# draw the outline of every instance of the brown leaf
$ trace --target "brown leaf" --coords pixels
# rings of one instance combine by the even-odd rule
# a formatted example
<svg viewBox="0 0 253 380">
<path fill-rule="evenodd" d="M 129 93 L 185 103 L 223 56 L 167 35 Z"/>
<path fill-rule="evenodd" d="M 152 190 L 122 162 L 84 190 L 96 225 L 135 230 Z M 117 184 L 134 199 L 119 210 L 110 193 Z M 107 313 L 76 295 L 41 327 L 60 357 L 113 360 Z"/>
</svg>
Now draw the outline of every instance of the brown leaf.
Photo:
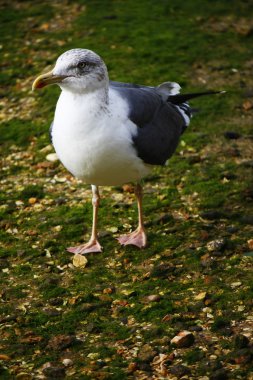
<svg viewBox="0 0 253 380">
<path fill-rule="evenodd" d="M 129 193 L 134 193 L 134 186 L 130 184 L 126 184 L 122 186 L 123 191 Z"/>
<path fill-rule="evenodd" d="M 247 111 L 251 110 L 253 107 L 253 103 L 251 101 L 247 100 L 242 104 L 244 105 L 242 105 L 244 110 Z"/>
<path fill-rule="evenodd" d="M 69 347 L 75 343 L 76 341 L 76 337 L 71 335 L 56 335 L 49 340 L 47 348 L 48 347 L 49 349 L 58 350 L 62 350 Z"/>
<path fill-rule="evenodd" d="M 37 202 L 37 198 L 33 197 L 31 197 L 30 199 L 29 197 L 28 203 L 32 205 L 36 203 Z"/>
<path fill-rule="evenodd" d="M 253 249 L 253 239 L 250 239 L 247 241 L 249 249 Z"/>
<path fill-rule="evenodd" d="M 31 344 L 37 343 L 43 340 L 43 337 L 39 336 L 29 336 L 25 338 L 23 338 L 19 341 L 22 343 Z"/>
<path fill-rule="evenodd" d="M 0 360 L 6 360 L 6 361 L 11 359 L 10 356 L 9 356 L 5 354 L 0 354 Z"/>
</svg>

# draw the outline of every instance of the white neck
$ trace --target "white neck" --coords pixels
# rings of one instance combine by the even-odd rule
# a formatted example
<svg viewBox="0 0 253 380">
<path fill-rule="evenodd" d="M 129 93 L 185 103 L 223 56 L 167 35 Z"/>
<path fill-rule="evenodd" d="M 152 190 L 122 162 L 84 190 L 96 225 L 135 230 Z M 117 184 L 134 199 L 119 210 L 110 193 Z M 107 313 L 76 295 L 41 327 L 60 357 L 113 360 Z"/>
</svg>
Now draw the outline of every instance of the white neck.
<svg viewBox="0 0 253 380">
<path fill-rule="evenodd" d="M 62 91 L 59 101 L 62 103 L 63 100 L 65 108 L 69 102 L 70 108 L 75 107 L 83 109 L 82 115 L 85 116 L 84 107 L 86 110 L 86 112 L 96 114 L 102 110 L 104 110 L 108 107 L 109 99 L 108 89 L 102 87 L 92 91 L 86 91 L 74 92 L 64 88 Z"/>
</svg>

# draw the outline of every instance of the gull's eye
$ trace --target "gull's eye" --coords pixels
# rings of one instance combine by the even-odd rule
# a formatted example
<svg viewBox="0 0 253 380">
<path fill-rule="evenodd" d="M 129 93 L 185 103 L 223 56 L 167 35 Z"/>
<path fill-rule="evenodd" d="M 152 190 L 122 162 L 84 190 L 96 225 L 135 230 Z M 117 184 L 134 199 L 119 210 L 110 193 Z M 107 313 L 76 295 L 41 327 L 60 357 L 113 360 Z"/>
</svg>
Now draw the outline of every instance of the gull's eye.
<svg viewBox="0 0 253 380">
<path fill-rule="evenodd" d="M 78 68 L 82 69 L 86 67 L 86 63 L 84 62 L 79 62 L 77 66 L 78 66 Z"/>
</svg>

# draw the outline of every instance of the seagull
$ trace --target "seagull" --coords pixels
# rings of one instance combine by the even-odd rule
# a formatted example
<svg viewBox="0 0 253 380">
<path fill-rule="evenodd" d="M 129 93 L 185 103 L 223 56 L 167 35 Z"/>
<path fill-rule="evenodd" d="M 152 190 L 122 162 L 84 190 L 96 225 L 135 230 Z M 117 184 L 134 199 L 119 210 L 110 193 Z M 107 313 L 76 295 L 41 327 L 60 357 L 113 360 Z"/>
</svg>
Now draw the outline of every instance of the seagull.
<svg viewBox="0 0 253 380">
<path fill-rule="evenodd" d="M 135 192 L 138 208 L 138 226 L 136 230 L 117 239 L 121 245 L 132 245 L 142 248 L 147 247 L 147 238 L 144 226 L 142 207 L 143 194 L 141 180 L 150 173 L 154 165 L 163 166 L 175 151 L 182 134 L 189 125 L 192 111 L 187 101 L 198 96 L 220 93 L 223 91 L 209 91 L 192 94 L 180 94 L 180 85 L 174 82 L 165 82 L 155 87 L 110 81 L 108 75 L 107 67 L 101 57 L 91 50 L 76 48 L 67 51 L 60 55 L 52 71 L 41 75 L 36 78 L 32 86 L 33 90 L 42 88 L 51 84 L 57 84 L 62 90 L 56 106 L 54 119 L 50 129 L 52 142 L 58 157 L 67 170 L 87 184 L 91 184 L 92 194 L 93 216 L 92 231 L 90 239 L 87 243 L 66 249 L 70 252 L 76 254 L 86 254 L 92 252 L 102 252 L 102 247 L 99 242 L 97 229 L 98 211 L 100 201 L 99 186 L 116 186 L 128 183 L 135 183 Z"/>
</svg>

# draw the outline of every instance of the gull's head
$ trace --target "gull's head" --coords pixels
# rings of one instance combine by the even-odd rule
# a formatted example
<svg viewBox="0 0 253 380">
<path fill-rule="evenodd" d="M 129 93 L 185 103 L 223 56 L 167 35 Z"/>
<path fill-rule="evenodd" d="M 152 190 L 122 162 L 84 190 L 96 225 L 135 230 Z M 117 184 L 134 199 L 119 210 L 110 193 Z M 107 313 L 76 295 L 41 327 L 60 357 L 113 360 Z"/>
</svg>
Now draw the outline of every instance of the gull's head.
<svg viewBox="0 0 253 380">
<path fill-rule="evenodd" d="M 83 93 L 95 91 L 100 88 L 104 88 L 108 86 L 108 75 L 106 66 L 101 58 L 95 52 L 85 49 L 74 49 L 64 52 L 57 60 L 55 66 L 52 71 L 41 75 L 36 78 L 32 86 L 33 90 L 44 87 L 50 84 L 58 84 L 63 90 L 67 90 L 76 93 Z"/>
</svg>

